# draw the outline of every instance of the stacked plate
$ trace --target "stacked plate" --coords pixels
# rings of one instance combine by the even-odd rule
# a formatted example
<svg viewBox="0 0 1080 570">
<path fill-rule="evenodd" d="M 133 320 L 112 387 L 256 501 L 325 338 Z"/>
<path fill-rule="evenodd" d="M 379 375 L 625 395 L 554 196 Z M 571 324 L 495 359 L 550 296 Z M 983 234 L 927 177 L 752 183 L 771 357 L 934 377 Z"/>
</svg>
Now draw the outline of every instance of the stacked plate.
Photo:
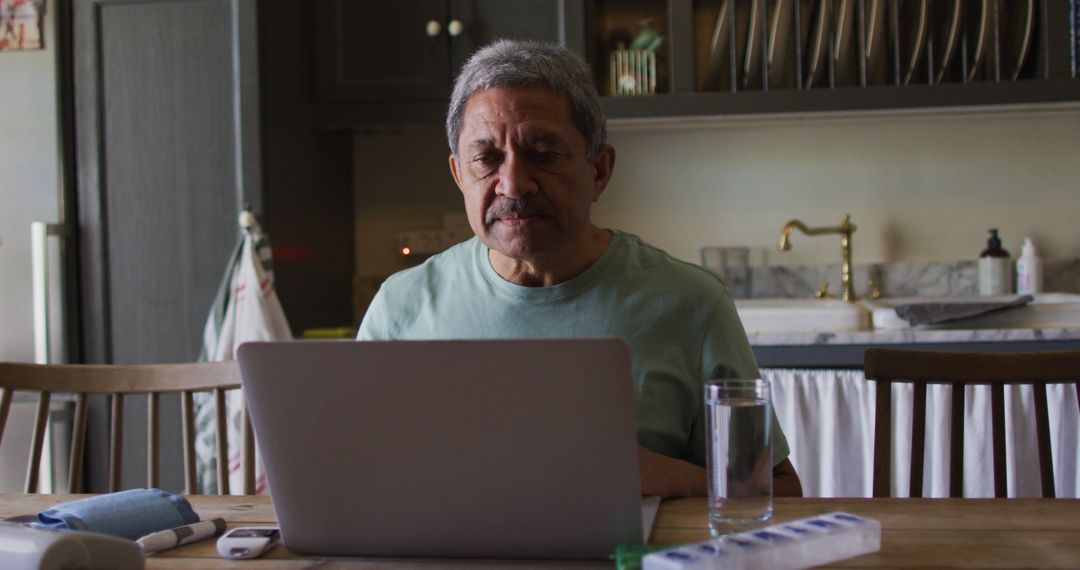
<svg viewBox="0 0 1080 570">
<path fill-rule="evenodd" d="M 705 63 L 699 86 L 702 91 L 726 91 L 946 83 L 950 82 L 1013 81 L 1034 75 L 1033 47 L 1036 33 L 1036 0 L 756 0 L 721 0 L 708 15 L 712 23 Z"/>
</svg>

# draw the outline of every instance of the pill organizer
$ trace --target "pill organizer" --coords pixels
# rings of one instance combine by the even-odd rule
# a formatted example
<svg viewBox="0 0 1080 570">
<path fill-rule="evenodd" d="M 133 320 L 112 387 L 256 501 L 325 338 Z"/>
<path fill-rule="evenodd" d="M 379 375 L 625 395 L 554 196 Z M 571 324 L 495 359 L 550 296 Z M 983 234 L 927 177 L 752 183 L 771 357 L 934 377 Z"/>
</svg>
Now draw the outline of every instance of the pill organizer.
<svg viewBox="0 0 1080 570">
<path fill-rule="evenodd" d="M 680 546 L 647 554 L 642 560 L 642 570 L 729 570 L 757 568 L 790 569 L 808 568 L 880 550 L 880 522 L 843 512 L 833 512 L 812 517 L 732 534 L 708 541 Z"/>
</svg>

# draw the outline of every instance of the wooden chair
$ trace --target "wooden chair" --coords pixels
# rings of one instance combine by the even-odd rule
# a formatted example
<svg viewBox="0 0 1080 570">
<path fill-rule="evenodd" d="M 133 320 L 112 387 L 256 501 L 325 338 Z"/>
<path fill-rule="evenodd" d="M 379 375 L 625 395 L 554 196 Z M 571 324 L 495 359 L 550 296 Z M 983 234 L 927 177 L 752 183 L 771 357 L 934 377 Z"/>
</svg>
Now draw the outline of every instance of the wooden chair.
<svg viewBox="0 0 1080 570">
<path fill-rule="evenodd" d="M 0 362 L 0 441 L 3 434 L 13 394 L 17 390 L 38 392 L 39 396 L 25 488 L 26 493 L 37 492 L 39 468 L 51 398 L 54 393 L 76 395 L 68 482 L 70 494 L 80 492 L 87 417 L 87 397 L 91 394 L 105 394 L 111 397 L 109 476 L 109 491 L 119 491 L 122 464 L 124 400 L 126 395 L 147 394 L 148 487 L 157 487 L 159 483 L 159 398 L 162 393 L 179 393 L 181 397 L 183 454 L 186 494 L 197 494 L 195 458 L 195 430 L 193 392 L 213 391 L 216 408 L 217 473 L 219 493 L 229 494 L 225 392 L 240 387 L 240 370 L 234 361 L 210 363 L 145 365 L 43 365 Z M 245 494 L 254 494 L 254 445 L 250 423 L 246 418 L 243 441 Z"/>
<path fill-rule="evenodd" d="M 1033 389 L 1040 472 L 1043 497 L 1055 497 L 1049 429 L 1046 384 L 1075 383 L 1080 391 L 1080 350 L 1050 352 L 1000 353 L 950 352 L 872 348 L 864 354 L 865 378 L 877 381 L 874 450 L 873 493 L 875 497 L 889 497 L 891 484 L 891 386 L 894 381 L 913 384 L 914 388 L 910 496 L 918 498 L 922 494 L 926 411 L 926 387 L 930 384 L 951 385 L 950 470 L 950 497 L 963 497 L 963 463 L 965 386 L 981 384 L 990 386 L 995 497 L 1006 497 L 1005 413 L 1004 385 L 1031 385 Z"/>
</svg>

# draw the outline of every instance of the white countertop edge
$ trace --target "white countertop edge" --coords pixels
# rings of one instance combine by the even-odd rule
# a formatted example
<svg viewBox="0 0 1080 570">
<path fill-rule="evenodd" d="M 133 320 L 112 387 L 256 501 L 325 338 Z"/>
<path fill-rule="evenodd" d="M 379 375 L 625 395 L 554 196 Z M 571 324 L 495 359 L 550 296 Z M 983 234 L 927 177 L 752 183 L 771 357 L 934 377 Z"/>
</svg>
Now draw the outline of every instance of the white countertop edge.
<svg viewBox="0 0 1080 570">
<path fill-rule="evenodd" d="M 833 345 L 862 345 L 983 342 L 1051 341 L 1064 340 L 1080 340 L 1080 328 L 1057 328 L 1035 329 L 971 329 L 961 330 L 939 329 L 899 329 L 868 331 L 836 332 L 802 331 L 778 332 L 757 332 L 747 333 L 751 346 Z"/>
</svg>

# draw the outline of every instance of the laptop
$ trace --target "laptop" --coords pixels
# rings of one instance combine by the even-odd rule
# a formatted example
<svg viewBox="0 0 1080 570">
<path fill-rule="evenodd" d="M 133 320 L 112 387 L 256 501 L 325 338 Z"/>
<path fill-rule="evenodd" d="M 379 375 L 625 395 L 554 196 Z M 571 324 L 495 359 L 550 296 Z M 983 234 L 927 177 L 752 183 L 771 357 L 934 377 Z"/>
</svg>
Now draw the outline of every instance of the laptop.
<svg viewBox="0 0 1080 570">
<path fill-rule="evenodd" d="M 307 341 L 246 343 L 237 350 L 243 385 L 285 547 L 303 554 L 384 557 L 522 558 L 596 559 L 609 557 L 618 545 L 644 542 L 638 465 L 634 398 L 628 347 L 617 339 L 554 340 L 384 341 Z"/>
</svg>

